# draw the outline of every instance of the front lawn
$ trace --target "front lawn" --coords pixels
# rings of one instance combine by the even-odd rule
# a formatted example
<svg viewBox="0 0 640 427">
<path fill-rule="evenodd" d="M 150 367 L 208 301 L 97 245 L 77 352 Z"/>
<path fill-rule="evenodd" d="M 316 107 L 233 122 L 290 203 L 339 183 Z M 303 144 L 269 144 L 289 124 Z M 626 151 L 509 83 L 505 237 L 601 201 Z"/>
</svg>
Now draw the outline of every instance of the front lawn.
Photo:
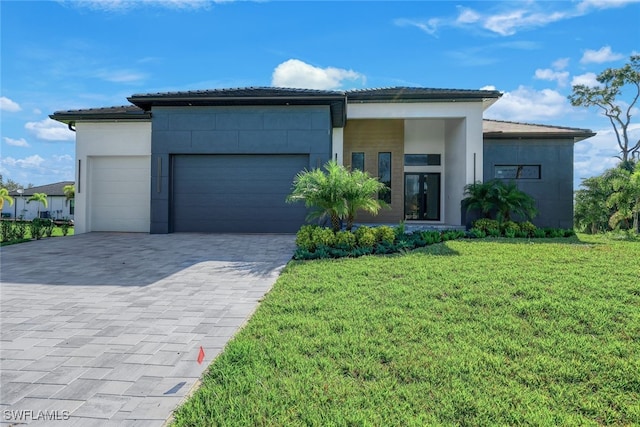
<svg viewBox="0 0 640 427">
<path fill-rule="evenodd" d="M 403 255 L 290 263 L 248 324 L 210 367 L 199 390 L 174 414 L 176 426 L 213 425 L 599 425 L 640 425 L 640 243 L 583 236 L 558 240 L 494 239 L 449 241 Z"/>
</svg>

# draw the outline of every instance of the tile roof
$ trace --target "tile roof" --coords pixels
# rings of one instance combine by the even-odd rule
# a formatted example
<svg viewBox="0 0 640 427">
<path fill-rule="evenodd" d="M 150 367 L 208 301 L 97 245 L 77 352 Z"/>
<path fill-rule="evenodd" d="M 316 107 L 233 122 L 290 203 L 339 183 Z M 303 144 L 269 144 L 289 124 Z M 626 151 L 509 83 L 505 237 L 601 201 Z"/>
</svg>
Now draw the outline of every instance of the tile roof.
<svg viewBox="0 0 640 427">
<path fill-rule="evenodd" d="M 517 122 L 483 119 L 483 133 L 485 137 L 500 138 L 506 138 L 514 136 L 522 137 L 525 136 L 533 137 L 537 136 L 554 137 L 571 137 L 583 139 L 596 135 L 589 129 L 574 128 L 551 125 L 536 124 Z"/>
<path fill-rule="evenodd" d="M 91 120 L 92 118 L 100 120 L 147 120 L 151 117 L 149 113 L 134 105 L 125 105 L 121 106 L 81 109 L 60 111 L 54 112 L 49 118 L 65 123 L 70 123 L 79 120 Z"/>
<path fill-rule="evenodd" d="M 74 185 L 74 181 L 63 181 L 60 182 L 27 188 L 24 188 L 24 191 L 22 195 L 26 197 L 31 196 L 36 193 L 44 193 L 48 196 L 65 196 L 63 189 L 66 185 Z M 20 194 L 16 191 L 11 191 L 9 194 L 13 197 L 20 196 Z"/>
<path fill-rule="evenodd" d="M 373 101 L 393 101 L 414 100 L 439 100 L 462 99 L 471 99 L 500 98 L 501 92 L 494 90 L 477 90 L 455 89 L 432 88 L 416 87 L 388 87 L 384 88 L 363 89 L 346 91 L 347 101 L 358 101 L 362 102 Z"/>
</svg>

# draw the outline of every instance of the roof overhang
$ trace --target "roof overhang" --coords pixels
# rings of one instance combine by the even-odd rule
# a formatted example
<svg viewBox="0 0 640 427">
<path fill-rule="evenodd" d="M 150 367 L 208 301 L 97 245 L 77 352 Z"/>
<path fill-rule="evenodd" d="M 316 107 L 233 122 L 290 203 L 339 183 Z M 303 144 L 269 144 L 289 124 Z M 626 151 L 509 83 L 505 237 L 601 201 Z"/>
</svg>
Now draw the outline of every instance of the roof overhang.
<svg viewBox="0 0 640 427">
<path fill-rule="evenodd" d="M 127 121 L 150 121 L 151 117 L 151 113 L 143 110 L 133 105 L 125 106 L 101 108 L 61 111 L 58 111 L 48 117 L 52 119 L 70 125 L 74 125 L 78 122 L 101 121 L 112 121 L 116 122 Z"/>
</svg>

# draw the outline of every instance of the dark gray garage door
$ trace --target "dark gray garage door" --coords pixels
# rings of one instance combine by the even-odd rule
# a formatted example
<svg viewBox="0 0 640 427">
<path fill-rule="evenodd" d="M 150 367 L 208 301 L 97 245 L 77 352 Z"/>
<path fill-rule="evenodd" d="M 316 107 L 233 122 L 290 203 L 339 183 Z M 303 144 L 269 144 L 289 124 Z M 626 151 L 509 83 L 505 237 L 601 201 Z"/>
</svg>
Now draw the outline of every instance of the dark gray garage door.
<svg viewBox="0 0 640 427">
<path fill-rule="evenodd" d="M 288 204 L 284 200 L 290 192 L 293 179 L 298 172 L 309 166 L 309 159 L 307 155 L 175 155 L 173 161 L 172 213 L 174 232 L 216 232 L 271 233 L 296 232 L 304 220 L 307 212 L 302 203 Z"/>
</svg>

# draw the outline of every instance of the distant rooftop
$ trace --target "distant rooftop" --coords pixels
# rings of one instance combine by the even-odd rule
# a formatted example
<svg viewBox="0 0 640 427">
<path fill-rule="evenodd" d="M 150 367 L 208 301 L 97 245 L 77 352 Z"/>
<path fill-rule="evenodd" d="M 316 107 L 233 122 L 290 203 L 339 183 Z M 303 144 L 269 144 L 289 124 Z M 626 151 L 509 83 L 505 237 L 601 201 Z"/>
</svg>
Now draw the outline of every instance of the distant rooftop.
<svg viewBox="0 0 640 427">
<path fill-rule="evenodd" d="M 23 197 L 29 197 L 36 193 L 43 193 L 49 196 L 65 196 L 63 189 L 66 185 L 74 185 L 74 181 L 63 181 L 60 182 L 38 186 L 36 186 L 29 188 L 24 188 Z M 12 191 L 8 194 L 13 197 L 20 196 L 20 194 L 16 191 Z"/>
</svg>

